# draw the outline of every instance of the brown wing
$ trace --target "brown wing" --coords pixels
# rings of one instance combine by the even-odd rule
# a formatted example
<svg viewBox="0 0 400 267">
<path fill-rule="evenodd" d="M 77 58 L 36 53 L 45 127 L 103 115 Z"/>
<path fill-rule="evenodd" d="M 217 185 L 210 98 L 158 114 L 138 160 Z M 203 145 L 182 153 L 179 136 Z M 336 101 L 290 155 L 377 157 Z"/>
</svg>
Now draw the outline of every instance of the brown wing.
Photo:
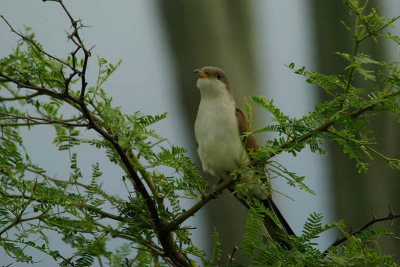
<svg viewBox="0 0 400 267">
<path fill-rule="evenodd" d="M 251 127 L 250 129 L 249 124 L 246 116 L 242 110 L 236 107 L 236 116 L 238 121 L 239 127 L 239 131 L 240 135 L 242 135 L 247 132 L 251 132 Z M 248 137 L 243 139 L 242 142 L 246 142 L 246 148 L 249 152 L 249 150 L 254 150 L 258 148 L 258 144 L 256 139 L 254 135 L 249 135 Z"/>
<path fill-rule="evenodd" d="M 277 217 L 279 221 L 282 226 L 282 228 L 277 225 L 268 215 L 265 218 L 264 224 L 267 230 L 270 235 L 275 241 L 280 242 L 287 248 L 290 249 L 290 246 L 286 242 L 282 240 L 278 233 L 285 235 L 295 235 L 295 234 L 273 201 L 270 194 L 266 199 L 262 201 L 266 208 L 272 211 Z M 251 132 L 248 122 L 247 118 L 243 111 L 236 107 L 236 116 L 238 120 L 239 128 L 239 132 L 242 136 L 246 132 Z M 243 138 L 243 142 L 246 142 L 246 148 L 249 152 L 249 150 L 254 150 L 258 148 L 258 144 L 256 139 L 254 135 L 248 135 L 247 140 Z M 237 198 L 247 207 L 249 207 L 247 203 L 241 199 Z M 266 177 L 260 179 L 265 183 L 269 182 Z M 260 167 L 265 171 L 264 167 L 261 163 Z M 234 189 L 230 188 L 231 192 Z M 238 196 L 235 194 L 236 198 Z"/>
<path fill-rule="evenodd" d="M 251 132 L 251 128 L 250 127 L 246 116 L 242 110 L 237 107 L 236 108 L 236 116 L 238 120 L 239 128 L 239 132 L 242 136 L 245 132 Z M 242 142 L 247 142 L 245 143 L 247 151 L 255 150 L 258 148 L 258 144 L 256 139 L 254 135 L 249 135 L 248 137 L 243 139 Z M 262 163 L 258 165 L 263 169 L 265 174 L 265 167 Z M 267 183 L 268 181 L 266 177 L 262 178 L 262 179 L 264 183 Z"/>
</svg>

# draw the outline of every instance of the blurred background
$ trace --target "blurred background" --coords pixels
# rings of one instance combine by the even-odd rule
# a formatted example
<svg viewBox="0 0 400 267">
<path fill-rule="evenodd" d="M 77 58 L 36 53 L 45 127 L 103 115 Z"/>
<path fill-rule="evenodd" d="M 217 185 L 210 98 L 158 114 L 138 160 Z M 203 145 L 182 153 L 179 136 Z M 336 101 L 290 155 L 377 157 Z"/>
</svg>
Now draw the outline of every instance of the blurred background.
<svg viewBox="0 0 400 267">
<path fill-rule="evenodd" d="M 96 56 L 104 57 L 112 64 L 123 58 L 123 63 L 103 87 L 125 114 L 139 111 L 152 115 L 168 112 L 168 118 L 153 127 L 172 144 L 190 149 L 190 157 L 199 164 L 193 130 L 200 98 L 193 70 L 205 66 L 216 66 L 224 69 L 231 83 L 238 106 L 244 109 L 244 96 L 263 95 L 288 115 L 298 118 L 313 110 L 315 105 L 330 99 L 323 90 L 305 82 L 303 78 L 284 66 L 294 62 L 297 69 L 302 67 L 326 74 L 346 74 L 347 62 L 335 52 L 352 53 L 354 48 L 351 36 L 340 22 L 345 21 L 351 27 L 355 17 L 341 1 L 291 0 L 274 1 L 270 0 L 223 0 L 215 1 L 151 0 L 119 1 L 91 0 L 81 1 L 63 1 L 75 19 L 81 19 L 85 27 L 81 33 L 87 47 L 94 46 L 88 72 L 89 86 L 95 82 L 98 70 Z M 357 229 L 371 219 L 371 209 L 379 216 L 387 216 L 389 204 L 394 212 L 400 212 L 400 180 L 399 173 L 386 167 L 385 162 L 378 158 L 372 163 L 368 174 L 358 174 L 355 162 L 342 152 L 342 148 L 333 144 L 326 144 L 329 158 L 305 150 L 295 158 L 291 155 L 279 155 L 276 159 L 291 171 L 307 177 L 305 181 L 317 194 L 312 195 L 286 185 L 285 181 L 273 180 L 273 187 L 294 200 L 276 194 L 275 198 L 278 206 L 296 233 L 301 234 L 302 227 L 311 212 L 323 212 L 325 224 L 344 219 L 348 228 Z M 65 59 L 73 48 L 64 31 L 71 31 L 69 19 L 57 3 L 27 0 L 2 0 L 0 12 L 14 28 L 23 31 L 25 25 L 33 28 L 39 41 L 47 52 Z M 240 246 L 244 234 L 247 210 L 226 191 L 185 224 L 197 227 L 193 232 L 193 241 L 207 252 L 211 253 L 213 225 L 218 228 L 225 262 L 235 246 Z M 54 132 L 50 126 L 40 126 L 30 131 L 20 129 L 32 161 L 48 171 L 48 175 L 66 180 L 69 175 L 69 152 L 59 152 L 51 142 Z M 126 190 L 121 180 L 122 172 L 93 147 L 79 146 L 73 149 L 78 153 L 79 165 L 89 182 L 92 164 L 99 161 L 102 173 L 103 189 L 126 198 Z M 381 119 L 371 119 L 379 145 L 377 149 L 390 157 L 400 158 L 399 126 L 394 119 L 384 114 Z M 361 43 L 360 52 L 371 55 L 376 60 L 396 61 L 398 46 L 380 38 L 378 45 L 373 42 Z M 0 59 L 12 52 L 19 38 L 0 20 Z M 392 17 L 400 15 L 400 2 L 396 0 L 370 1 L 370 8 L 380 5 L 380 15 Z M 394 238 L 385 238 L 380 242 L 382 253 L 395 254 L 395 260 L 400 261 L 400 242 Z M 263 127 L 271 123 L 270 114 L 254 106 L 256 121 L 254 128 Z M 318 239 L 320 249 L 326 249 L 341 234 L 332 230 Z M 55 262 L 49 257 L 33 250 L 32 254 L 38 266 L 53 266 Z M 0 249 L 0 264 L 5 265 L 13 263 L 4 250 Z M 399 221 L 383 223 L 399 235 Z M 260 144 L 276 136 L 270 134 L 257 134 Z M 67 254 L 72 252 L 58 241 L 59 250 Z M 122 240 L 114 240 L 110 245 L 114 249 L 122 244 Z M 362 82 L 355 85 L 371 88 L 375 85 Z M 400 35 L 398 29 L 389 28 L 393 35 Z M 189 208 L 194 202 L 188 201 L 182 204 Z M 66 107 L 63 111 L 66 116 L 72 112 Z M 11 266 L 26 266 L 19 262 Z M 205 175 L 213 184 L 216 180 Z"/>
</svg>

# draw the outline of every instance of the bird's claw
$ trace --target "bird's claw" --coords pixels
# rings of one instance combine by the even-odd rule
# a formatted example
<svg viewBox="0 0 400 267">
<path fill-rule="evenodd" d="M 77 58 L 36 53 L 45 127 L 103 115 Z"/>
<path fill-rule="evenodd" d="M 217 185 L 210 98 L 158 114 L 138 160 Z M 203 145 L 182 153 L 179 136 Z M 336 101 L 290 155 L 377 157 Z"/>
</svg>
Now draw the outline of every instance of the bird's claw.
<svg viewBox="0 0 400 267">
<path fill-rule="evenodd" d="M 223 180 L 222 179 L 220 180 L 213 186 L 212 185 L 211 192 L 212 198 L 214 198 L 214 199 L 218 197 L 219 194 L 222 194 L 222 192 L 218 193 L 216 190 L 217 187 L 221 184 L 222 184 Z"/>
<path fill-rule="evenodd" d="M 217 191 L 213 190 L 211 192 L 211 196 L 214 200 L 215 199 L 219 196 L 219 193 Z M 222 192 L 221 193 L 222 195 Z"/>
</svg>

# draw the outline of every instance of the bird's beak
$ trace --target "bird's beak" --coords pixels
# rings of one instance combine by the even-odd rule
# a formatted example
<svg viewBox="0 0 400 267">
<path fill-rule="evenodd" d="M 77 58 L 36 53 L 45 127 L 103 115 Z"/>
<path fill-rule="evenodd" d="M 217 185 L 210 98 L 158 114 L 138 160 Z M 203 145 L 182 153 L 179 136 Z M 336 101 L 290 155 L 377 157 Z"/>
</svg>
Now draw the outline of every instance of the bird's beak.
<svg viewBox="0 0 400 267">
<path fill-rule="evenodd" d="M 196 74 L 201 78 L 211 78 L 211 76 L 207 75 L 209 74 L 203 73 L 205 72 L 201 69 L 195 69 L 194 72 Z"/>
</svg>

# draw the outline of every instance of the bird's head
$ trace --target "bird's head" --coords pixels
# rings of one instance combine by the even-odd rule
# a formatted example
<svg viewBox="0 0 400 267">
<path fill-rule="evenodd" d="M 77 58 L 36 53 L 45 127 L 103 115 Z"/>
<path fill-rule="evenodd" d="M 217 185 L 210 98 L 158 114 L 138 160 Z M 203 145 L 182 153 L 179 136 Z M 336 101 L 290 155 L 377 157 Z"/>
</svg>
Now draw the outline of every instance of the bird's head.
<svg viewBox="0 0 400 267">
<path fill-rule="evenodd" d="M 228 96 L 233 97 L 232 89 L 226 76 L 223 70 L 219 68 L 207 66 L 201 69 L 197 69 L 193 72 L 199 76 L 197 86 L 200 90 L 203 97 L 224 97 Z"/>
</svg>

